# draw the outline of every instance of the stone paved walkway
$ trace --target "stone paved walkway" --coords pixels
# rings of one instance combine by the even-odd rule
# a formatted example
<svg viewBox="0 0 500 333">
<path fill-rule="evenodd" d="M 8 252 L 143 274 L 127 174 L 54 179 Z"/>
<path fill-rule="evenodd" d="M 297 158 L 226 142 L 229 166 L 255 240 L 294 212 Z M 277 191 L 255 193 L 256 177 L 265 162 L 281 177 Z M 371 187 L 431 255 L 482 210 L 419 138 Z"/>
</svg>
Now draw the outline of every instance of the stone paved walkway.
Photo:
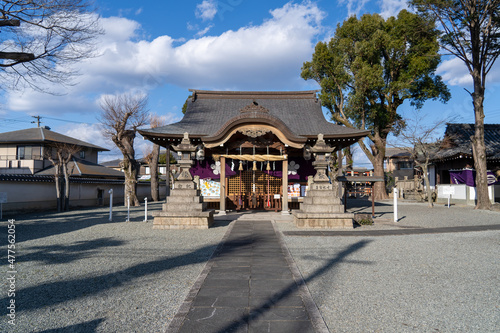
<svg viewBox="0 0 500 333">
<path fill-rule="evenodd" d="M 284 244 L 270 221 L 260 221 L 243 220 L 234 222 L 225 237 L 224 241 L 208 264 L 166 332 L 190 333 L 201 332 L 211 333 L 220 332 L 324 332 L 328 331 Z"/>
</svg>

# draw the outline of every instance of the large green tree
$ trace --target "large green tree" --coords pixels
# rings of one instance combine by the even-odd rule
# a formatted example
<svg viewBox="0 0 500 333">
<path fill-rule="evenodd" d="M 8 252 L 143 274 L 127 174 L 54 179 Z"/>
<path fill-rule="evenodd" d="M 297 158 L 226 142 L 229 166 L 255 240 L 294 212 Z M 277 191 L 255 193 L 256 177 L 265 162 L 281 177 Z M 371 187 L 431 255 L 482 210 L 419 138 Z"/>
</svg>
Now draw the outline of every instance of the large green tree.
<svg viewBox="0 0 500 333">
<path fill-rule="evenodd" d="M 492 206 L 488 194 L 486 156 L 486 149 L 484 139 L 484 111 L 483 106 L 487 75 L 500 54 L 500 0 L 412 0 L 411 4 L 425 17 L 440 23 L 442 33 L 440 37 L 442 47 L 448 52 L 464 62 L 473 80 L 473 90 L 470 94 L 472 98 L 475 118 L 475 135 L 471 138 L 473 150 L 474 164 L 476 171 L 477 209 L 488 209 Z"/>
<path fill-rule="evenodd" d="M 334 37 L 327 43 L 321 41 L 317 44 L 311 61 L 303 64 L 301 77 L 314 80 L 321 86 L 320 98 L 323 106 L 329 109 L 333 120 L 348 127 L 370 130 L 370 147 L 360 140 L 359 145 L 374 166 L 374 176 L 384 177 L 384 159 L 388 135 L 405 125 L 397 109 L 407 100 L 417 108 L 421 108 L 427 99 L 438 99 L 445 102 L 450 98 L 450 93 L 440 77 L 434 74 L 440 60 L 438 39 L 438 33 L 433 22 L 403 9 L 396 17 L 391 17 L 385 20 L 377 14 L 364 15 L 360 18 L 350 17 L 337 27 Z M 383 199 L 387 197 L 384 183 L 375 183 L 375 199 Z"/>
</svg>

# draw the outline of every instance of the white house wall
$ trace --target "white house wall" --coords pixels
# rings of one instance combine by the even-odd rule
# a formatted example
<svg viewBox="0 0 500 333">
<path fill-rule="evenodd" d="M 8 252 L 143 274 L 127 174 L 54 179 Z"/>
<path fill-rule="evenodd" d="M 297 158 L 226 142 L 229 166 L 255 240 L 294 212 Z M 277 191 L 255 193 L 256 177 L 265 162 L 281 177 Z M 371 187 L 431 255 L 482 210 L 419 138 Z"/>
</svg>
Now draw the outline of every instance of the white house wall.
<svg viewBox="0 0 500 333">
<path fill-rule="evenodd" d="M 10 212 L 32 210 L 56 210 L 56 194 L 55 183 L 51 182 L 33 182 L 11 181 L 0 181 L 0 192 L 7 192 L 7 203 L 3 203 L 3 212 Z M 72 183 L 70 190 L 70 207 L 89 207 L 103 205 L 109 205 L 109 201 L 110 197 L 109 190 L 113 188 L 113 205 L 123 205 L 124 201 L 124 184 L 118 184 L 75 183 Z M 138 184 L 137 194 L 140 202 L 143 203 L 146 196 L 151 200 L 151 190 L 150 183 Z M 166 187 L 164 184 L 160 186 L 160 198 L 166 197 Z M 98 189 L 102 190 L 102 203 L 98 199 Z"/>
</svg>

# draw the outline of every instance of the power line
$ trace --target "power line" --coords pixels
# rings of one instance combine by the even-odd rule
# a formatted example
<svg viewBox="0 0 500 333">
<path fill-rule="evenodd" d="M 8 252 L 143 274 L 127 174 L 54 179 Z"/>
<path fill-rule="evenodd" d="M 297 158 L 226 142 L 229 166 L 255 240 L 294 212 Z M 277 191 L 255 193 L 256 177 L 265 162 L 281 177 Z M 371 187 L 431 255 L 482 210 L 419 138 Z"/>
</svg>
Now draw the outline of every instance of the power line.
<svg viewBox="0 0 500 333">
<path fill-rule="evenodd" d="M 49 117 L 43 117 L 46 119 L 54 120 L 59 121 L 71 123 L 81 124 L 85 124 L 92 125 L 96 123 L 81 122 L 69 120 L 57 118 Z"/>
</svg>

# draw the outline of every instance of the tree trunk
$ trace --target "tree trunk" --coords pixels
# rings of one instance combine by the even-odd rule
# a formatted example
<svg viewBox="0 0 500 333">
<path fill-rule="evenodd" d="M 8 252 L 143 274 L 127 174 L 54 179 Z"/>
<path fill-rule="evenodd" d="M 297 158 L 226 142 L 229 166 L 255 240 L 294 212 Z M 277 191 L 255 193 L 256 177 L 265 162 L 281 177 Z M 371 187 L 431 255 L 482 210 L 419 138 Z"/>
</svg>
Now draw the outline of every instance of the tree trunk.
<svg viewBox="0 0 500 333">
<path fill-rule="evenodd" d="M 375 182 L 373 187 L 374 191 L 373 195 L 375 200 L 381 200 L 388 199 L 388 195 L 386 191 L 385 174 L 384 168 L 386 140 L 380 136 L 376 136 L 373 141 L 372 150 L 373 159 L 372 163 L 374 168 L 374 176 L 381 178 L 385 180 L 380 182 Z"/>
<path fill-rule="evenodd" d="M 133 206 L 140 206 L 140 203 L 137 197 L 137 176 L 138 170 L 137 165 L 138 163 L 134 160 L 128 160 L 124 159 L 124 163 L 125 185 L 125 191 L 124 206 L 128 205 L 128 199 L 130 199 L 130 204 Z"/>
<path fill-rule="evenodd" d="M 70 183 L 69 174 L 67 166 L 67 164 L 63 164 L 64 185 L 64 201 L 63 206 L 64 204 L 63 210 L 65 211 L 69 211 L 69 207 L 70 187 Z"/>
<path fill-rule="evenodd" d="M 348 171 L 352 171 L 353 167 L 353 156 L 352 151 L 350 146 L 344 149 L 344 154 L 346 158 L 346 170 Z"/>
<path fill-rule="evenodd" d="M 61 190 L 61 181 L 60 176 L 56 171 L 55 180 L 56 192 L 56 196 L 57 204 L 56 202 L 57 207 L 57 211 L 60 212 L 62 211 L 62 207 Z"/>
<path fill-rule="evenodd" d="M 150 168 L 151 182 L 151 192 L 152 200 L 156 202 L 160 200 L 159 192 L 159 188 L 158 165 L 160 149 L 160 145 L 154 144 L 153 149 L 151 156 Z"/>
<path fill-rule="evenodd" d="M 376 177 L 380 177 L 384 179 L 384 181 L 374 183 L 374 194 L 372 195 L 375 195 L 374 199 L 377 200 L 383 200 L 388 198 L 388 196 L 386 190 L 385 182 L 384 161 L 384 154 L 376 153 L 378 154 L 374 154 L 374 161 L 373 165 L 374 169 L 374 176 Z"/>
<path fill-rule="evenodd" d="M 475 135 L 471 137 L 473 150 L 474 163 L 474 167 L 476 171 L 476 192 L 477 200 L 475 209 L 491 209 L 491 202 L 488 194 L 487 171 L 486 154 L 484 127 L 484 111 L 483 107 L 484 95 L 484 89 L 481 83 L 481 79 L 478 73 L 473 73 L 474 86 L 473 101 L 475 117 Z"/>
<path fill-rule="evenodd" d="M 432 191 L 430 187 L 430 184 L 428 172 L 428 162 L 422 164 L 422 168 L 424 179 L 424 185 L 426 189 L 428 205 L 428 207 L 432 208 L 433 206 Z"/>
</svg>

